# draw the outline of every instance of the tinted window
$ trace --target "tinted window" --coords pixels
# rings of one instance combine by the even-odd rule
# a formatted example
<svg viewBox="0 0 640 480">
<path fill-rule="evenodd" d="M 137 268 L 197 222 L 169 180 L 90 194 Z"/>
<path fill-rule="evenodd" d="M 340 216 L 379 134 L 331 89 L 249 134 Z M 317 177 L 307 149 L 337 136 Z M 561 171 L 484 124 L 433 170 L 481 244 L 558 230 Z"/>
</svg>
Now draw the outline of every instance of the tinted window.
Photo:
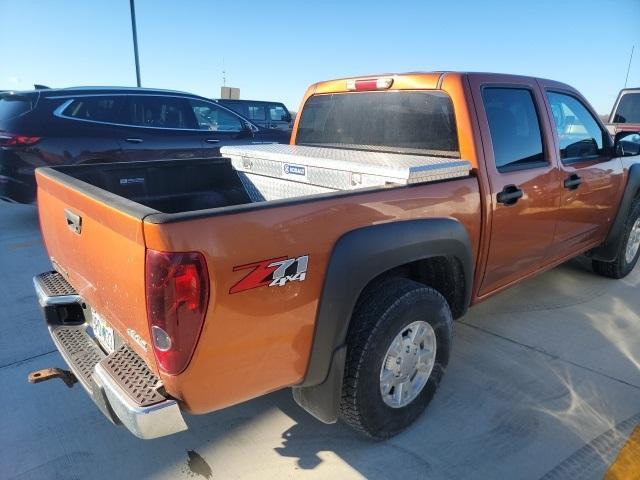
<svg viewBox="0 0 640 480">
<path fill-rule="evenodd" d="M 0 119 L 3 120 L 16 117 L 31 110 L 32 104 L 30 99 L 13 95 L 6 95 L 4 96 L 0 96 Z"/>
<path fill-rule="evenodd" d="M 123 101 L 123 97 L 94 96 L 96 97 L 83 97 L 72 101 L 62 113 L 65 116 L 79 119 L 106 122 L 116 122 Z"/>
<path fill-rule="evenodd" d="M 640 123 L 640 92 L 636 93 L 626 93 L 622 95 L 615 113 L 613 121 L 615 123 Z"/>
<path fill-rule="evenodd" d="M 127 123 L 138 126 L 165 128 L 193 129 L 197 128 L 194 115 L 186 100 L 178 97 L 144 96 L 131 96 L 127 110 L 128 118 Z"/>
<path fill-rule="evenodd" d="M 489 125 L 495 161 L 497 167 L 499 171 L 507 170 L 511 167 L 526 166 L 544 161 L 541 133 L 532 93 L 526 89 L 504 88 L 484 88 L 482 93 L 484 105 Z"/>
<path fill-rule="evenodd" d="M 287 112 L 283 106 L 279 105 L 271 105 L 269 109 L 269 114 L 271 122 L 272 121 L 281 121 L 285 120 L 285 119 Z"/>
<path fill-rule="evenodd" d="M 603 152 L 603 132 L 595 119 L 583 104 L 572 96 L 555 92 L 547 92 L 548 97 L 560 145 L 560 153 L 561 159 L 577 159 L 597 156 Z"/>
<path fill-rule="evenodd" d="M 224 132 L 240 132 L 243 127 L 241 119 L 232 113 L 214 104 L 202 101 L 195 100 L 191 100 L 190 104 L 192 108 L 198 124 L 198 128 L 205 130 Z"/>
<path fill-rule="evenodd" d="M 252 105 L 247 105 L 248 111 L 248 118 L 252 120 L 261 121 L 266 120 L 266 116 L 265 109 L 264 105 L 258 104 Z"/>
<path fill-rule="evenodd" d="M 458 142 L 452 102 L 446 94 L 437 91 L 425 92 L 391 92 L 387 91 L 316 95 L 309 98 L 302 111 L 297 137 L 297 144 L 316 145 L 404 153 L 410 153 L 458 156 Z"/>
<path fill-rule="evenodd" d="M 227 108 L 232 110 L 239 114 L 244 116 L 247 117 L 247 114 L 246 105 L 241 102 L 218 100 L 218 102 L 217 103 L 222 105 Z"/>
</svg>

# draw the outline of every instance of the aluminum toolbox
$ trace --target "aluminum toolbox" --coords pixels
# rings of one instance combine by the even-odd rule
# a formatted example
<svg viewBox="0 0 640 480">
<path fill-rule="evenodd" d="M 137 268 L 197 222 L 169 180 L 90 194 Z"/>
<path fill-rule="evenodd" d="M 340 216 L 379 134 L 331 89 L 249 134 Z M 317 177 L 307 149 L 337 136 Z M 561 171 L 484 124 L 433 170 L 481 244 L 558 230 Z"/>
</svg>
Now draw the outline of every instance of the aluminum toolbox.
<svg viewBox="0 0 640 480">
<path fill-rule="evenodd" d="M 413 184 L 468 176 L 472 166 L 468 161 L 452 158 L 329 148 L 276 144 L 244 145 L 221 147 L 221 155 L 230 159 L 252 201 L 258 202 L 370 187 Z"/>
</svg>

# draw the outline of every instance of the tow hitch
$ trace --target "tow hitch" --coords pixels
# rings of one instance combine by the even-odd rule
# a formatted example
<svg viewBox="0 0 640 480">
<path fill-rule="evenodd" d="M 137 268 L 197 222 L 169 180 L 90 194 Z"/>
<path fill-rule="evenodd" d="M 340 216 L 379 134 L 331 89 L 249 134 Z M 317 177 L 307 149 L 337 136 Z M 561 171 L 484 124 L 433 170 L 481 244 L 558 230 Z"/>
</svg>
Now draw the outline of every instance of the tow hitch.
<svg viewBox="0 0 640 480">
<path fill-rule="evenodd" d="M 70 389 L 78 381 L 75 375 L 70 371 L 57 368 L 46 368 L 29 373 L 28 378 L 29 383 L 34 384 L 57 378 L 60 378 Z"/>
</svg>

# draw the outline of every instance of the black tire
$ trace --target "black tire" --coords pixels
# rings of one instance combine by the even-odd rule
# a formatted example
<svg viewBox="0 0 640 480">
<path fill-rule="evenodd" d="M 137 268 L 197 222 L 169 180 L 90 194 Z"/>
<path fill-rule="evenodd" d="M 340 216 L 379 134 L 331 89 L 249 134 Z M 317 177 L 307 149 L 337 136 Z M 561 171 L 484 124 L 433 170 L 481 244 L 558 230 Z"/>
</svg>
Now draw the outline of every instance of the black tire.
<svg viewBox="0 0 640 480">
<path fill-rule="evenodd" d="M 592 268 L 596 274 L 610 278 L 619 279 L 625 277 L 632 271 L 636 264 L 640 255 L 640 248 L 631 261 L 627 261 L 626 256 L 626 249 L 630 236 L 633 225 L 640 216 L 640 200 L 635 200 L 631 207 L 626 221 L 624 227 L 624 232 L 620 239 L 617 249 L 616 259 L 611 262 L 605 262 L 596 260 L 592 260 Z"/>
<path fill-rule="evenodd" d="M 448 303 L 439 292 L 414 281 L 402 278 L 389 278 L 368 289 L 359 302 L 353 316 L 347 338 L 347 357 L 339 413 L 341 418 L 354 429 L 376 439 L 388 438 L 399 433 L 419 417 L 434 396 L 449 360 L 452 338 L 452 316 Z M 384 402 L 380 389 L 380 372 L 385 355 L 391 343 L 402 328 L 418 320 L 427 321 L 434 330 L 437 342 L 435 364 L 426 385 L 414 400 L 402 408 L 392 408 Z"/>
</svg>

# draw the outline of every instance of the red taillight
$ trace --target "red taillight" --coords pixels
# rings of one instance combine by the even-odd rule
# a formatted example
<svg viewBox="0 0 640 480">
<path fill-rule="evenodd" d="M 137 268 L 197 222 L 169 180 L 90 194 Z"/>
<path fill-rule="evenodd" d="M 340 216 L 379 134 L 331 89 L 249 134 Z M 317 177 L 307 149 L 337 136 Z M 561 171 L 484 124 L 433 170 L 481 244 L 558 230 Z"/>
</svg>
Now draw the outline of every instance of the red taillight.
<svg viewBox="0 0 640 480">
<path fill-rule="evenodd" d="M 41 137 L 21 135 L 5 132 L 0 132 L 0 146 L 28 146 L 36 144 L 37 142 L 41 140 Z"/>
<path fill-rule="evenodd" d="M 387 77 L 382 78 L 364 79 L 348 79 L 346 82 L 346 86 L 347 90 L 354 91 L 380 90 L 389 89 L 393 83 L 393 78 Z"/>
<path fill-rule="evenodd" d="M 195 349 L 204 322 L 209 296 L 209 278 L 205 260 L 202 254 L 197 252 L 175 253 L 146 250 L 146 279 L 145 283 L 148 321 L 155 355 L 160 368 L 170 374 L 179 374 L 187 367 Z"/>
</svg>

